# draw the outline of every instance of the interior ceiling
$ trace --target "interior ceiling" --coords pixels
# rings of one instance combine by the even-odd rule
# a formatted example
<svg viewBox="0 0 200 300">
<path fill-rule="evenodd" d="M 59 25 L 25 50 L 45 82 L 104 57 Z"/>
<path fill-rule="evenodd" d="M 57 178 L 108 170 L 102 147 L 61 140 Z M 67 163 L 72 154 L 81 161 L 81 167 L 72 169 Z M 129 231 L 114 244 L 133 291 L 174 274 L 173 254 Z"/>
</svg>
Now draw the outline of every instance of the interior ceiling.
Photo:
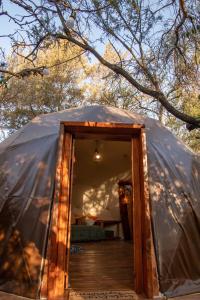
<svg viewBox="0 0 200 300">
<path fill-rule="evenodd" d="M 127 141 L 111 141 L 107 140 L 75 139 L 75 153 L 74 176 L 74 183 L 82 183 L 86 180 L 86 176 L 91 176 L 100 177 L 104 176 L 105 179 L 110 177 L 115 168 L 118 174 L 122 173 L 131 169 L 131 143 Z M 94 162 L 93 156 L 97 145 L 98 150 L 102 156 L 102 160 L 99 162 Z"/>
</svg>

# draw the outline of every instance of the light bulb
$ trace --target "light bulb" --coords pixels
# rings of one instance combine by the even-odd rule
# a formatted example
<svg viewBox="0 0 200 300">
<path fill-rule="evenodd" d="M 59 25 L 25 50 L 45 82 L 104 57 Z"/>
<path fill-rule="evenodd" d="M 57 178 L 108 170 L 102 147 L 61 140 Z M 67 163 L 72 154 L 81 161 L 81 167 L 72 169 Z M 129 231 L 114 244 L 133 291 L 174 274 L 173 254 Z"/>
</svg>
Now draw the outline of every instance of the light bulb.
<svg viewBox="0 0 200 300">
<path fill-rule="evenodd" d="M 93 161 L 98 162 L 102 161 L 102 154 L 99 150 L 100 146 L 99 141 L 96 140 L 95 143 L 96 143 L 95 150 L 93 156 Z"/>
<path fill-rule="evenodd" d="M 98 152 L 97 148 L 94 153 L 93 160 L 96 162 L 100 162 L 102 159 L 102 155 Z"/>
<path fill-rule="evenodd" d="M 95 157 L 98 161 L 101 157 L 102 156 L 98 153 L 97 154 L 96 152 Z"/>
</svg>

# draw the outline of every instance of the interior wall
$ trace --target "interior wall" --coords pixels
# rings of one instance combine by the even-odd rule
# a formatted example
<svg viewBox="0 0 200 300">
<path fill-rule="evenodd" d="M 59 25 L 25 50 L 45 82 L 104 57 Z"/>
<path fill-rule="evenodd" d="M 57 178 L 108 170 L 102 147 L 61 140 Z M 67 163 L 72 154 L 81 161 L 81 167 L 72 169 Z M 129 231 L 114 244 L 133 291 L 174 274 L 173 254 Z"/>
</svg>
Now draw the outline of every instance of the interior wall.
<svg viewBox="0 0 200 300">
<path fill-rule="evenodd" d="M 77 140 L 75 142 L 75 153 L 74 174 L 72 196 L 72 217 L 89 216 L 95 216 L 99 219 L 106 220 L 120 220 L 118 188 L 118 181 L 123 179 L 126 180 L 131 179 L 131 143 L 122 141 L 100 141 L 96 142 L 95 140 Z M 93 157 L 97 145 L 99 151 L 102 155 L 102 162 L 94 162 Z"/>
</svg>

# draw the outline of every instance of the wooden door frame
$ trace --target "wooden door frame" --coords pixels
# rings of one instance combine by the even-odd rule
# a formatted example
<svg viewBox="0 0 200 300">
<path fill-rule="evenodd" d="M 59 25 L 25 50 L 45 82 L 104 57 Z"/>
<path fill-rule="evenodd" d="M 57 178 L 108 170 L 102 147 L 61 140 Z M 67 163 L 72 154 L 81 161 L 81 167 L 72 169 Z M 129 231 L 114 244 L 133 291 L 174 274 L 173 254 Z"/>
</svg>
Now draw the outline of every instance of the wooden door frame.
<svg viewBox="0 0 200 300">
<path fill-rule="evenodd" d="M 56 179 L 52 213 L 50 233 L 47 250 L 47 259 L 46 278 L 46 292 L 48 300 L 61 299 L 64 295 L 66 274 L 66 262 L 68 262 L 69 252 L 70 226 L 70 199 L 71 175 L 73 156 L 73 138 L 92 138 L 97 139 L 98 134 L 103 139 L 122 140 L 132 141 L 132 171 L 133 193 L 133 220 L 135 227 L 133 224 L 134 272 L 134 290 L 138 293 L 145 293 L 148 299 L 158 295 L 159 289 L 157 270 L 151 224 L 151 214 L 149 196 L 147 163 L 146 140 L 144 125 L 136 124 L 107 123 L 97 122 L 61 122 L 60 129 L 58 156 L 56 171 Z M 67 249 L 67 258 L 66 254 Z"/>
</svg>

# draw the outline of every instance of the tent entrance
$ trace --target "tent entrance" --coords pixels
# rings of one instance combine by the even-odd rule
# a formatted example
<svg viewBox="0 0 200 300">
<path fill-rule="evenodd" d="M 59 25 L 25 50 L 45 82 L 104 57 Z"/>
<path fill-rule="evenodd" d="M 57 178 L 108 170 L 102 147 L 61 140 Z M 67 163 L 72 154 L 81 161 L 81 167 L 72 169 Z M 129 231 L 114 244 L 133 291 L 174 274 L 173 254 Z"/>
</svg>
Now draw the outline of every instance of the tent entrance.
<svg viewBox="0 0 200 300">
<path fill-rule="evenodd" d="M 47 292 L 49 300 L 63 297 L 65 293 L 65 288 L 68 288 L 69 278 L 70 235 L 71 231 L 71 195 L 73 178 L 74 148 L 74 140 L 79 139 L 107 140 L 128 141 L 131 143 L 131 177 L 133 189 L 133 258 L 134 262 L 133 279 L 133 287 L 136 293 L 145 293 L 148 298 L 158 294 L 158 282 L 156 272 L 156 266 L 153 241 L 152 236 L 147 174 L 147 163 L 146 150 L 145 131 L 144 126 L 139 125 L 112 123 L 84 122 L 73 123 L 63 122 L 60 127 L 60 133 L 58 157 L 56 172 L 56 179 L 54 201 L 52 212 L 50 235 L 47 252 L 48 269 L 46 267 L 47 283 Z"/>
<path fill-rule="evenodd" d="M 71 289 L 90 290 L 99 290 L 103 291 L 124 289 L 129 290 L 134 290 L 133 243 L 133 205 L 131 171 L 131 141 L 105 140 L 101 138 L 101 134 L 98 134 L 95 139 L 89 137 L 82 139 L 75 137 L 74 146 L 73 180 L 71 198 L 71 232 L 70 247 L 69 270 L 69 286 Z"/>
</svg>

